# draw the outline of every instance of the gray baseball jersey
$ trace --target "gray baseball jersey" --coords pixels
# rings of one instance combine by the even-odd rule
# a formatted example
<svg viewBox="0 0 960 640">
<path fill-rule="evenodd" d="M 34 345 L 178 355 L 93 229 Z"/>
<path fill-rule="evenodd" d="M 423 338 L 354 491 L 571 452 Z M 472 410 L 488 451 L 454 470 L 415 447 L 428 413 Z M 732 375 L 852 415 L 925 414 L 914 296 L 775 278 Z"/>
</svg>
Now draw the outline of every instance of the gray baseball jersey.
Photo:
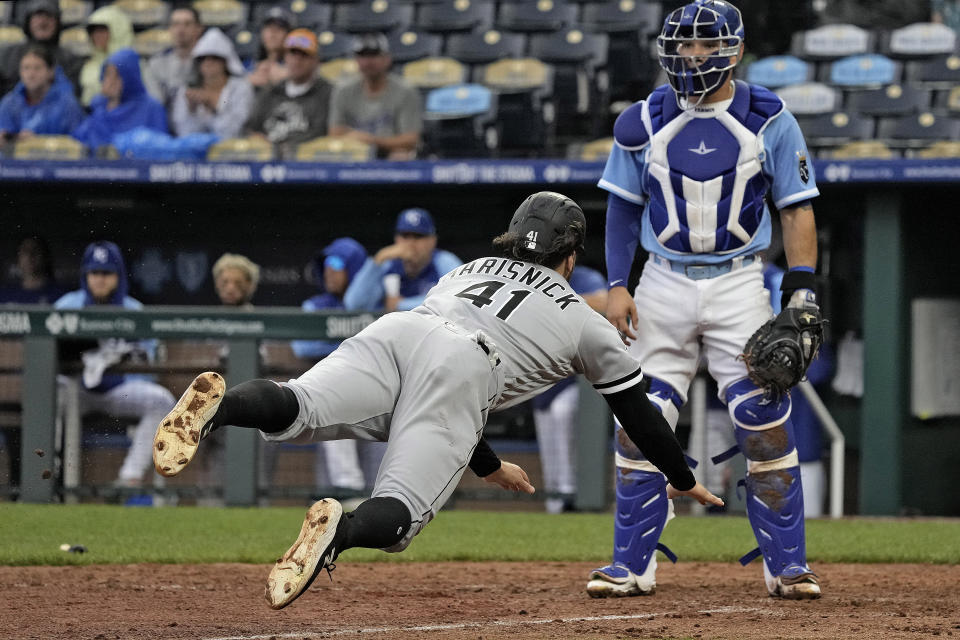
<svg viewBox="0 0 960 640">
<path fill-rule="evenodd" d="M 602 393 L 614 393 L 641 382 L 639 363 L 628 354 L 615 329 L 581 299 L 560 274 L 548 268 L 505 258 L 483 258 L 461 266 L 444 276 L 415 311 L 388 313 L 342 345 L 303 375 L 286 383 L 299 399 L 300 415 L 283 433 L 261 433 L 266 440 L 291 441 L 329 440 L 346 438 L 388 441 L 372 496 L 391 496 L 403 501 L 411 511 L 413 524 L 405 539 L 388 551 L 402 550 L 452 495 L 477 445 L 489 411 L 520 402 L 575 372 L 582 373 Z"/>
</svg>

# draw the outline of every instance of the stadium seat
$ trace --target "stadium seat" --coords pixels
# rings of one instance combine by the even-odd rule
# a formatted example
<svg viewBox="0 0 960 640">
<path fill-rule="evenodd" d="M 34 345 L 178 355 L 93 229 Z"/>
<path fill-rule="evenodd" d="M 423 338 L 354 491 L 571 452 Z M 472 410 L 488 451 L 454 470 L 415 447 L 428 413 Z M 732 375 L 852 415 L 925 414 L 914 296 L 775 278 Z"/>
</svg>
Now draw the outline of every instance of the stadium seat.
<svg viewBox="0 0 960 640">
<path fill-rule="evenodd" d="M 419 30 L 445 33 L 456 32 L 473 31 L 492 28 L 494 20 L 495 8 L 494 3 L 487 0 L 476 1 L 470 0 L 442 0 L 438 2 L 425 4 L 420 7 L 416 19 L 416 25 Z"/>
<path fill-rule="evenodd" d="M 354 36 L 344 32 L 329 29 L 321 31 L 317 34 L 321 60 L 331 60 L 353 56 L 353 44 Z"/>
<path fill-rule="evenodd" d="M 85 145 L 70 136 L 60 135 L 36 135 L 16 142 L 14 148 L 14 157 L 18 159 L 37 160 L 80 160 L 87 157 L 87 149 Z"/>
<path fill-rule="evenodd" d="M 878 121 L 877 138 L 886 141 L 889 146 L 899 148 L 915 148 L 927 146 L 933 142 L 941 140 L 960 140 L 960 120 L 944 116 L 938 116 L 930 112 L 925 112 L 918 115 L 911 115 L 892 118 L 882 118 Z"/>
<path fill-rule="evenodd" d="M 78 56 L 85 58 L 91 55 L 92 47 L 87 30 L 82 26 L 75 26 L 61 31 L 59 42 L 61 46 Z"/>
<path fill-rule="evenodd" d="M 13 12 L 13 2 L 9 0 L 2 0 L 0 3 L 0 25 L 5 25 L 10 23 Z"/>
<path fill-rule="evenodd" d="M 577 143 L 571 144 L 568 148 L 567 159 L 590 162 L 606 161 L 614 145 L 614 137 L 607 137 L 583 143 Z"/>
<path fill-rule="evenodd" d="M 11 25 L 2 25 L 0 28 L 0 47 L 8 45 L 19 44 L 25 42 L 27 39 L 23 31 L 19 26 Z"/>
<path fill-rule="evenodd" d="M 464 83 L 467 75 L 467 68 L 461 63 L 449 57 L 429 57 L 404 64 L 401 73 L 403 79 L 413 86 L 421 90 L 427 90 Z"/>
<path fill-rule="evenodd" d="M 821 83 L 806 83 L 782 88 L 776 92 L 784 102 L 787 108 L 795 115 L 806 115 L 830 113 L 839 109 L 841 105 L 840 92 L 836 89 Z"/>
<path fill-rule="evenodd" d="M 578 15 L 578 6 L 574 4 L 569 4 L 564 0 L 540 0 L 536 2 L 501 3 L 499 9 L 496 20 L 497 27 L 505 30 L 524 32 L 556 31 L 564 27 L 576 25 Z"/>
<path fill-rule="evenodd" d="M 473 65 L 486 64 L 506 58 L 519 58 L 524 55 L 527 39 L 524 34 L 505 32 L 491 30 L 468 33 L 456 33 L 448 36 L 445 54 L 467 64 Z"/>
<path fill-rule="evenodd" d="M 164 50 L 172 45 L 172 39 L 169 30 L 164 27 L 158 27 L 139 32 L 135 35 L 133 47 L 141 57 L 149 57 Z"/>
<path fill-rule="evenodd" d="M 960 158 L 960 141 L 938 141 L 927 147 L 919 150 L 912 154 L 912 157 L 932 159 L 933 158 Z"/>
<path fill-rule="evenodd" d="M 824 153 L 822 157 L 832 159 L 889 159 L 899 157 L 899 154 L 888 147 L 885 143 L 874 140 L 867 141 L 859 141 L 848 143 L 830 151 Z"/>
<path fill-rule="evenodd" d="M 489 157 L 498 147 L 500 135 L 497 123 L 497 109 L 496 94 L 486 87 L 475 84 L 463 84 L 431 90 L 425 102 L 423 143 L 426 157 L 450 158 L 455 157 Z"/>
<path fill-rule="evenodd" d="M 267 139 L 257 136 L 252 136 L 248 138 L 236 138 L 224 140 L 214 144 L 207 151 L 207 160 L 213 162 L 221 161 L 234 162 L 268 162 L 274 159 L 274 152 L 273 145 Z"/>
<path fill-rule="evenodd" d="M 660 2 L 638 2 L 634 0 L 607 0 L 603 2 L 591 2 L 583 5 L 580 23 L 585 30 L 607 33 L 609 37 L 608 58 L 608 70 L 611 98 L 618 100 L 634 100 L 652 89 L 660 72 L 658 64 L 651 52 L 651 37 L 660 31 L 662 24 L 662 14 Z"/>
<path fill-rule="evenodd" d="M 584 28 L 592 31 L 610 33 L 631 32 L 643 34 L 650 34 L 659 33 L 662 26 L 662 14 L 660 4 L 656 2 L 647 2 L 631 0 L 608 0 L 601 2 L 588 2 L 583 4 L 580 25 Z"/>
<path fill-rule="evenodd" d="M 938 93 L 935 103 L 937 108 L 948 112 L 952 115 L 960 115 L 960 85 L 948 91 Z"/>
<path fill-rule="evenodd" d="M 501 154 L 535 154 L 553 145 L 554 106 L 552 102 L 553 84 L 553 72 L 550 66 L 535 58 L 501 60 L 485 66 L 480 71 L 481 83 L 498 93 L 498 118 L 502 125 Z"/>
<path fill-rule="evenodd" d="M 798 118 L 798 121 L 808 146 L 814 150 L 819 151 L 825 148 L 833 148 L 851 142 L 861 140 L 868 140 L 872 138 L 875 126 L 873 118 L 867 117 L 854 112 L 839 112 Z"/>
<path fill-rule="evenodd" d="M 755 61 L 746 68 L 746 81 L 773 89 L 795 84 L 799 84 L 812 81 L 815 70 L 814 66 L 794 56 L 784 55 L 786 56 L 772 56 Z"/>
<path fill-rule="evenodd" d="M 62 27 L 66 27 L 83 24 L 92 11 L 94 3 L 88 0 L 60 0 L 59 4 L 61 11 L 61 23 Z M 20 5 L 26 3 L 16 3 Z M 13 2 L 8 4 L 14 4 Z"/>
<path fill-rule="evenodd" d="M 295 26 L 311 29 L 315 32 L 329 27 L 332 21 L 333 3 L 321 2 L 314 0 L 287 0 L 283 2 L 259 2 L 253 7 L 250 20 L 251 24 L 258 28 L 263 23 L 263 17 L 272 7 L 281 6 L 287 9 L 294 18 Z"/>
<path fill-rule="evenodd" d="M 880 54 L 868 54 L 847 57 L 833 62 L 828 69 L 828 84 L 846 89 L 876 87 L 899 82 L 901 73 L 901 64 Z"/>
<path fill-rule="evenodd" d="M 398 30 L 405 30 L 413 23 L 414 11 L 413 5 L 389 0 L 368 0 L 363 2 L 349 3 L 336 5 L 333 18 L 333 27 L 350 33 L 379 32 L 389 33 Z"/>
<path fill-rule="evenodd" d="M 365 162 L 375 159 L 375 146 L 347 138 L 324 136 L 298 145 L 296 151 L 296 160 L 302 162 Z"/>
<path fill-rule="evenodd" d="M 397 31 L 388 36 L 391 56 L 395 64 L 402 64 L 423 58 L 440 56 L 442 51 L 443 39 L 439 34 L 411 31 Z"/>
<path fill-rule="evenodd" d="M 337 58 L 321 63 L 318 67 L 317 74 L 332 84 L 336 84 L 350 76 L 356 75 L 359 72 L 357 62 L 352 56 L 348 58 Z"/>
<path fill-rule="evenodd" d="M 232 28 L 245 26 L 247 22 L 247 12 L 248 8 L 246 4 L 237 0 L 195 0 L 193 5 L 201 15 L 201 21 L 206 27 L 215 26 L 225 30 Z"/>
<path fill-rule="evenodd" d="M 566 28 L 553 33 L 535 33 L 530 36 L 529 52 L 531 56 L 548 64 L 553 68 L 553 99 L 556 109 L 555 124 L 557 137 L 570 135 L 596 137 L 608 102 L 609 82 L 605 68 L 609 41 L 607 34 L 597 34 L 585 33 L 577 28 Z"/>
<path fill-rule="evenodd" d="M 811 60 L 831 60 L 856 55 L 866 54 L 873 51 L 875 36 L 871 32 L 851 24 L 833 24 L 806 31 L 801 31 L 794 34 L 791 46 L 791 53 L 804 59 Z"/>
<path fill-rule="evenodd" d="M 238 55 L 243 61 L 252 60 L 255 58 L 258 52 L 259 44 L 258 38 L 252 30 L 244 28 L 236 31 L 233 36 L 234 46 Z"/>
<path fill-rule="evenodd" d="M 951 54 L 947 56 L 940 56 L 927 60 L 910 61 L 905 64 L 905 77 L 907 81 L 918 83 L 936 89 L 947 89 L 956 85 L 960 85 L 960 56 Z"/>
<path fill-rule="evenodd" d="M 140 30 L 160 26 L 165 27 L 170 9 L 169 4 L 160 0 L 116 0 L 113 5 L 120 9 L 130 18 L 135 30 Z"/>
<path fill-rule="evenodd" d="M 934 23 L 916 23 L 891 31 L 881 47 L 882 52 L 892 58 L 923 58 L 940 55 L 948 55 L 956 52 L 957 36 L 955 31 L 947 25 Z"/>
<path fill-rule="evenodd" d="M 873 116 L 889 116 L 906 115 L 928 110 L 931 105 L 931 92 L 926 89 L 919 89 L 908 85 L 892 84 L 882 88 L 851 92 L 846 103 L 847 110 Z"/>
</svg>

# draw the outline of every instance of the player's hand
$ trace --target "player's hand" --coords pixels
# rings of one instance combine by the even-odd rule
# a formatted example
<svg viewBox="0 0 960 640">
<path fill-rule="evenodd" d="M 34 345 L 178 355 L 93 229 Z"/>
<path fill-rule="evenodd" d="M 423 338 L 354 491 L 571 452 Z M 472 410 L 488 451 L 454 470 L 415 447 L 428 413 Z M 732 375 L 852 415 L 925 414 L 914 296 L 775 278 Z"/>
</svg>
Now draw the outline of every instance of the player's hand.
<svg viewBox="0 0 960 640">
<path fill-rule="evenodd" d="M 724 506 L 723 500 L 709 492 L 704 486 L 697 482 L 694 487 L 686 491 L 679 491 L 669 484 L 667 486 L 667 494 L 669 500 L 680 496 L 687 496 L 696 500 L 703 505 L 712 504 L 720 507 Z"/>
<path fill-rule="evenodd" d="M 377 264 L 383 264 L 383 263 L 397 258 L 404 259 L 408 256 L 409 250 L 409 246 L 402 244 L 391 244 L 379 250 L 374 257 L 374 262 Z"/>
<path fill-rule="evenodd" d="M 483 478 L 485 482 L 499 485 L 502 488 L 509 491 L 522 491 L 529 494 L 533 494 L 535 490 L 534 486 L 529 482 L 529 479 L 525 471 L 517 465 L 506 461 L 501 461 L 501 467 L 496 471 Z"/>
<path fill-rule="evenodd" d="M 620 333 L 621 338 L 625 344 L 629 345 L 631 340 L 635 340 L 637 336 L 633 329 L 637 326 L 638 316 L 635 302 L 625 286 L 616 286 L 609 289 L 606 311 L 606 318 Z"/>
</svg>

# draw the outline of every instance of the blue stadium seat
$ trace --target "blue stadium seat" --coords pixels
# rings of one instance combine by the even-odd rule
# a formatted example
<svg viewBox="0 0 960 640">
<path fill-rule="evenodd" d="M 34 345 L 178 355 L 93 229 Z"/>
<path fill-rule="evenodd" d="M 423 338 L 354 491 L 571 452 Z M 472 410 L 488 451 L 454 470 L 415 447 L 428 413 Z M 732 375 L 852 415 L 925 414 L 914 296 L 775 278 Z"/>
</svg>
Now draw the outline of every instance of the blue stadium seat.
<svg viewBox="0 0 960 640">
<path fill-rule="evenodd" d="M 530 35 L 529 52 L 531 56 L 551 65 L 554 71 L 553 97 L 556 110 L 556 133 L 558 138 L 564 136 L 594 137 L 598 135 L 608 101 L 609 80 L 604 69 L 607 63 L 608 35 L 586 33 L 578 28 L 566 28 L 552 33 L 536 33 Z"/>
<path fill-rule="evenodd" d="M 821 83 L 806 83 L 782 88 L 776 92 L 783 101 L 788 109 L 795 115 L 811 115 L 831 113 L 840 109 L 841 103 L 841 96 L 839 90 Z"/>
<path fill-rule="evenodd" d="M 749 65 L 746 72 L 746 81 L 756 84 L 769 88 L 777 88 L 794 84 L 799 84 L 811 81 L 815 70 L 812 65 L 794 56 L 784 55 L 786 56 L 772 56 L 756 61 Z"/>
<path fill-rule="evenodd" d="M 846 57 L 833 62 L 829 67 L 827 81 L 832 85 L 847 89 L 877 87 L 899 82 L 901 73 L 901 64 L 885 56 L 878 54 L 867 54 Z"/>
<path fill-rule="evenodd" d="M 497 122 L 497 95 L 488 88 L 478 84 L 465 84 L 435 89 L 429 92 L 426 99 L 424 117 L 424 152 L 427 157 L 449 158 L 454 157 L 489 157 L 496 151 L 499 141 L 499 128 Z"/>
<path fill-rule="evenodd" d="M 487 64 L 505 58 L 518 58 L 523 56 L 526 48 L 527 36 L 519 33 L 504 32 L 492 30 L 452 34 L 448 36 L 445 51 L 447 55 L 469 65 Z"/>
<path fill-rule="evenodd" d="M 439 2 L 422 5 L 417 12 L 416 27 L 420 30 L 445 33 L 471 31 L 491 28 L 494 22 L 495 4 L 489 0 L 443 0 Z"/>
<path fill-rule="evenodd" d="M 414 13 L 414 5 L 386 0 L 368 0 L 364 2 L 337 5 L 334 11 L 333 24 L 335 28 L 352 33 L 375 32 L 382 32 L 386 33 L 405 30 L 413 23 Z"/>
<path fill-rule="evenodd" d="M 514 31 L 525 32 L 556 31 L 564 27 L 576 25 L 578 16 L 578 6 L 574 4 L 569 4 L 564 0 L 551 0 L 544 2 L 528 2 L 504 3 L 500 5 L 496 21 L 498 28 Z"/>
<path fill-rule="evenodd" d="M 792 40 L 791 49 L 792 54 L 807 60 L 831 60 L 849 56 L 865 54 L 872 52 L 875 44 L 875 35 L 871 32 L 851 24 L 833 24 L 806 31 L 802 31 L 795 33 Z"/>
<path fill-rule="evenodd" d="M 892 58 L 928 58 L 934 56 L 953 54 L 956 50 L 957 44 L 957 36 L 955 31 L 947 25 L 932 23 L 916 23 L 891 31 L 883 41 L 880 48 L 883 53 Z"/>
<path fill-rule="evenodd" d="M 427 57 L 439 56 L 442 51 L 443 39 L 441 35 L 407 30 L 394 32 L 388 36 L 391 56 L 397 65 Z"/>
<path fill-rule="evenodd" d="M 884 140 L 892 147 L 899 148 L 915 148 L 924 147 L 938 140 L 960 140 L 960 120 L 946 116 L 938 116 L 929 111 L 915 115 L 911 115 L 892 118 L 882 118 L 878 121 L 877 138 Z"/>
<path fill-rule="evenodd" d="M 926 89 L 919 89 L 908 85 L 892 84 L 885 87 L 876 89 L 851 92 L 847 98 L 846 107 L 848 111 L 879 117 L 907 115 L 929 110 L 931 105 L 931 91 Z"/>
</svg>

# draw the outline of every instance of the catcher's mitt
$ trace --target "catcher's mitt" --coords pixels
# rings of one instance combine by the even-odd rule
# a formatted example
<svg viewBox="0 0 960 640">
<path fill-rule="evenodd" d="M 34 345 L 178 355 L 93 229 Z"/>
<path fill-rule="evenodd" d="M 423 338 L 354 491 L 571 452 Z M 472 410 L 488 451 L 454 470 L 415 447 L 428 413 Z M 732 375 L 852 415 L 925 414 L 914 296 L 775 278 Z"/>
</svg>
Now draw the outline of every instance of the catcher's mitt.
<svg viewBox="0 0 960 640">
<path fill-rule="evenodd" d="M 813 304 L 801 308 L 789 307 L 760 327 L 748 340 L 741 356 L 746 365 L 750 379 L 769 393 L 779 396 L 802 380 L 810 363 L 816 356 L 823 341 L 823 320 L 818 308 Z"/>
</svg>

